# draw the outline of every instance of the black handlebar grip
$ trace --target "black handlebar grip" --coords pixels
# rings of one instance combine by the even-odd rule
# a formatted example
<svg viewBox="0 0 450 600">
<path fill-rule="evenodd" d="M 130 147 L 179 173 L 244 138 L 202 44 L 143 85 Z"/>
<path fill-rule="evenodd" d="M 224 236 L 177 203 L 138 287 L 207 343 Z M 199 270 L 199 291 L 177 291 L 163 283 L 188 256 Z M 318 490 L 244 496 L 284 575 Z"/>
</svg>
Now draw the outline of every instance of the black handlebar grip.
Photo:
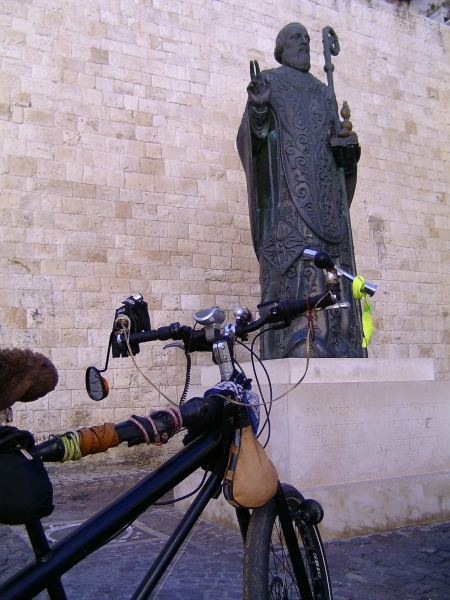
<svg viewBox="0 0 450 600">
<path fill-rule="evenodd" d="M 189 400 L 180 407 L 183 422 L 183 426 L 193 430 L 199 428 L 206 429 L 212 425 L 220 422 L 222 414 L 222 408 L 224 401 L 220 396 L 211 395 L 206 398 L 196 397 Z"/>
<path fill-rule="evenodd" d="M 153 341 L 165 341 L 171 339 L 181 339 L 180 330 L 182 329 L 179 323 L 172 323 L 171 325 L 159 328 L 157 330 L 153 330 L 130 334 L 129 339 L 130 345 L 138 344 Z M 120 337 L 120 343 L 126 346 L 126 340 L 125 335 L 121 334 Z"/>
<path fill-rule="evenodd" d="M 204 330 L 194 330 L 188 326 L 182 326 L 177 322 L 157 329 L 145 332 L 135 333 L 130 335 L 130 345 L 153 341 L 165 341 L 170 339 L 177 340 L 182 340 L 185 345 L 187 352 L 200 351 L 210 351 L 212 348 L 212 343 L 207 341 Z M 120 344 L 126 345 L 124 334 L 120 335 Z"/>
<path fill-rule="evenodd" d="M 44 462 L 59 462 L 63 460 L 65 453 L 65 448 L 63 443 L 61 439 L 57 437 L 53 437 L 35 446 L 31 449 L 29 449 L 29 453 L 34 457 L 41 457 Z"/>
<path fill-rule="evenodd" d="M 157 339 L 161 341 L 165 341 L 171 339 L 175 340 L 180 339 L 180 327 L 181 329 L 180 323 L 176 322 L 169 325 L 170 326 L 165 326 L 158 328 L 156 332 L 157 334 Z"/>
<path fill-rule="evenodd" d="M 184 404 L 180 406 L 180 410 L 182 418 L 182 426 L 194 430 L 199 430 L 203 431 L 207 429 L 212 425 L 220 423 L 222 415 L 223 398 L 215 395 L 211 395 L 206 398 L 196 397 L 191 399 Z M 134 422 L 129 420 L 115 425 L 120 443 L 127 442 L 129 447 L 144 443 L 145 439 L 140 430 L 139 426 Z M 171 437 L 170 432 L 174 425 L 172 419 L 168 413 L 164 411 L 157 411 L 150 415 L 156 427 L 159 434 L 167 433 L 166 441 Z M 154 442 L 154 433 L 148 419 L 133 415 L 134 419 L 140 422 L 147 432 L 149 438 L 152 443 Z"/>
<path fill-rule="evenodd" d="M 335 299 L 329 294 L 319 294 L 319 295 L 308 297 L 308 299 L 290 300 L 281 301 L 278 305 L 278 312 L 282 317 L 289 318 L 294 318 L 304 313 L 309 309 L 321 308 L 322 309 L 335 303 Z"/>
</svg>

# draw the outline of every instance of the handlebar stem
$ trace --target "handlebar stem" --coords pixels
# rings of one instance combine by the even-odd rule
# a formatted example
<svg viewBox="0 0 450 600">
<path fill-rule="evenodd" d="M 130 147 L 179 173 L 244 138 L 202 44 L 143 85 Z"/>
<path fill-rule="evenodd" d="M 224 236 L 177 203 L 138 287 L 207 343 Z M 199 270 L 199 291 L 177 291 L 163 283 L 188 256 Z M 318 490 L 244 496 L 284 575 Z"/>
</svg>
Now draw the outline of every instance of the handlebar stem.
<svg viewBox="0 0 450 600">
<path fill-rule="evenodd" d="M 221 377 L 221 381 L 227 381 L 232 378 L 234 371 L 234 363 L 233 359 L 234 355 L 233 348 L 233 338 L 229 335 L 225 335 L 214 341 L 212 349 L 214 362 L 219 366 Z"/>
</svg>

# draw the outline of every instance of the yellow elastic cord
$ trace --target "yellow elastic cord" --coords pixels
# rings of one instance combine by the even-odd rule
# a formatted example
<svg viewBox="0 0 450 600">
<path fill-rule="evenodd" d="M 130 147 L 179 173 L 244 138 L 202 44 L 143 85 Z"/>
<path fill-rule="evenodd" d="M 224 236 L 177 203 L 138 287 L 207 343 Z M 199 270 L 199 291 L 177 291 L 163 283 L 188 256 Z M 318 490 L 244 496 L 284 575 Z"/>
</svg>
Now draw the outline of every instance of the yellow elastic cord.
<svg viewBox="0 0 450 600">
<path fill-rule="evenodd" d="M 60 438 L 64 445 L 65 451 L 64 458 L 59 462 L 65 462 L 71 460 L 75 461 L 81 459 L 82 457 L 79 441 L 79 437 L 77 432 L 68 432 L 60 437 Z"/>
<path fill-rule="evenodd" d="M 353 297 L 358 300 L 363 300 L 363 314 L 362 318 L 363 336 L 362 347 L 366 349 L 373 334 L 374 329 L 371 316 L 372 306 L 366 301 L 366 293 L 363 288 L 365 280 L 362 276 L 356 276 L 352 283 Z"/>
</svg>

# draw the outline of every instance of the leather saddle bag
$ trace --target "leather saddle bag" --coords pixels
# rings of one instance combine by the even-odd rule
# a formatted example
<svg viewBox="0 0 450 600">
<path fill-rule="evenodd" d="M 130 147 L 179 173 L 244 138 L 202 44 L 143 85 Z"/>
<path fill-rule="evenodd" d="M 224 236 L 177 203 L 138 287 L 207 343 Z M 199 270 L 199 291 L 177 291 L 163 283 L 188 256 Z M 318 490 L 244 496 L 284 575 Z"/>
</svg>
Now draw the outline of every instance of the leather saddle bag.
<svg viewBox="0 0 450 600">
<path fill-rule="evenodd" d="M 275 496 L 278 484 L 278 474 L 276 468 L 268 458 L 263 447 L 256 438 L 250 425 L 236 430 L 230 452 L 229 461 L 224 481 L 223 490 L 225 498 L 233 507 L 256 508 L 265 504 Z"/>
</svg>

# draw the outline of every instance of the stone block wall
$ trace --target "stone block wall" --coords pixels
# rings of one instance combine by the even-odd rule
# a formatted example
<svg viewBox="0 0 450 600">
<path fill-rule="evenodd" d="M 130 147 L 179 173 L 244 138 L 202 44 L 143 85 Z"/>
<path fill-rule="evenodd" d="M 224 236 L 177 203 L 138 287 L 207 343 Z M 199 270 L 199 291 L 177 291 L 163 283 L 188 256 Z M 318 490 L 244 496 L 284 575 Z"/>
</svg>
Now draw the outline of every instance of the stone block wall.
<svg viewBox="0 0 450 600">
<path fill-rule="evenodd" d="M 49 433 L 105 421 L 121 421 L 133 412 L 144 414 L 162 405 L 158 396 L 124 358 L 115 362 L 110 374 L 111 397 L 98 405 L 88 400 L 84 390 L 84 369 L 90 364 L 102 365 L 115 308 L 131 293 L 141 292 L 149 303 L 153 328 L 175 321 L 191 324 L 193 311 L 216 304 L 230 310 L 240 303 L 254 308 L 259 300 L 258 266 L 251 246 L 245 180 L 234 143 L 246 99 L 250 59 L 259 59 L 262 69 L 276 66 L 273 56 L 275 34 L 288 22 L 301 21 L 311 32 L 312 73 L 324 81 L 321 28 L 333 25 L 341 41 L 341 54 L 335 58 L 335 85 L 338 101 L 348 100 L 362 149 L 358 185 L 352 208 L 356 259 L 361 274 L 381 287 L 372 304 L 376 330 L 369 353 L 375 357 L 434 357 L 437 378 L 449 379 L 450 207 L 449 28 L 385 2 L 348 0 L 238 2 L 213 0 L 86 0 L 82 3 L 65 0 L 4 1 L 0 8 L 0 169 L 1 185 L 0 256 L 2 292 L 0 296 L 0 345 L 32 348 L 50 356 L 60 371 L 58 390 L 32 405 L 16 405 L 16 425 L 34 430 L 40 439 Z M 179 351 L 157 344 L 142 348 L 137 362 L 174 399 L 184 386 L 184 358 Z M 151 449 L 131 453 L 121 448 L 99 460 L 157 460 L 162 451 Z M 210 359 L 201 355 L 199 365 Z"/>
</svg>

